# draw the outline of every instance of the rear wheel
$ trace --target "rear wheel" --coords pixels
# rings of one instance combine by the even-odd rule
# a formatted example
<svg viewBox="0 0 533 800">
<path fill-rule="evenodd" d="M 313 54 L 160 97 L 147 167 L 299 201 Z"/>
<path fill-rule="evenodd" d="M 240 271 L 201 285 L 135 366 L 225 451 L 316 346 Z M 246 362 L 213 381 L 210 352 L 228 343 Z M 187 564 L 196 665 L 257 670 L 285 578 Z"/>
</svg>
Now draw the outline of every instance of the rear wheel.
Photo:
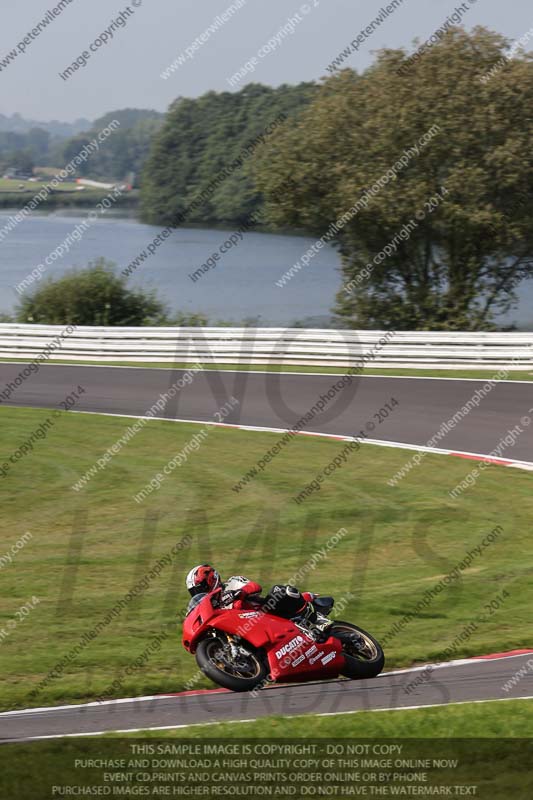
<svg viewBox="0 0 533 800">
<path fill-rule="evenodd" d="M 361 679 L 372 678 L 378 675 L 383 669 L 385 660 L 382 647 L 372 635 L 357 626 L 350 623 L 335 620 L 327 633 L 341 641 L 343 654 L 345 658 L 346 664 L 341 674 L 352 679 Z"/>
<path fill-rule="evenodd" d="M 241 643 L 236 643 L 229 639 L 226 634 L 217 631 L 215 635 L 202 640 L 198 645 L 196 652 L 196 659 L 199 667 L 209 678 L 222 687 L 238 692 L 249 691 L 253 689 L 264 681 L 267 675 L 267 669 L 260 655 L 248 645 L 245 646 Z"/>
</svg>

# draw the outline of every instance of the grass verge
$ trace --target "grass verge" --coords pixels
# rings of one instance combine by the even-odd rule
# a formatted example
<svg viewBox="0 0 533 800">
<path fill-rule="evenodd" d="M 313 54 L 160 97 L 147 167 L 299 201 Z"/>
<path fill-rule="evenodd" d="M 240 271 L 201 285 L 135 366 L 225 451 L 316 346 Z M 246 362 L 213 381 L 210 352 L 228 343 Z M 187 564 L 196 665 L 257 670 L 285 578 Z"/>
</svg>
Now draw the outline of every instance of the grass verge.
<svg viewBox="0 0 533 800">
<path fill-rule="evenodd" d="M 469 703 L 417 709 L 384 711 L 366 711 L 322 717 L 310 714 L 292 717 L 280 716 L 265 717 L 259 720 L 245 723 L 223 723 L 215 725 L 201 725 L 164 731 L 145 731 L 135 734 L 126 734 L 129 737 L 204 739 L 211 736 L 226 739 L 259 738 L 304 739 L 315 737 L 328 739 L 341 738 L 458 738 L 498 738 L 504 737 L 529 738 L 533 735 L 533 700 L 513 700 L 503 702 Z M 111 734 L 109 736 L 122 738 L 125 734 Z"/>
<path fill-rule="evenodd" d="M 533 779 L 530 763 L 533 704 L 529 701 L 511 701 L 389 712 L 366 712 L 328 717 L 265 718 L 256 723 L 211 725 L 175 730 L 67 739 L 3 746 L 0 752 L 0 768 L 5 796 L 25 800 L 33 800 L 64 793 L 64 789 L 86 787 L 86 794 L 108 794 L 163 796 L 187 795 L 249 797 L 281 796 L 297 798 L 313 796 L 474 796 L 480 800 L 503 800 L 532 797 Z M 285 745 L 308 747 L 303 757 L 291 755 L 280 760 L 279 755 L 263 756 Z M 223 748 L 224 755 L 201 756 L 216 746 Z M 362 748 L 350 755 L 350 746 Z"/>
<path fill-rule="evenodd" d="M 447 494 L 469 471 L 468 463 L 431 454 L 395 488 L 386 482 L 405 462 L 405 452 L 365 445 L 323 484 L 323 488 L 298 506 L 292 499 L 342 448 L 341 442 L 297 437 L 239 494 L 231 488 L 277 439 L 277 435 L 212 428 L 195 451 L 190 445 L 201 426 L 152 421 L 79 492 L 70 488 L 126 430 L 129 420 L 62 413 L 26 457 L 16 460 L 0 483 L 0 524 L 4 554 L 28 531 L 32 538 L 1 568 L 0 605 L 0 666 L 3 676 L 0 704 L 3 709 L 96 698 L 179 691 L 193 678 L 195 688 L 212 685 L 197 672 L 195 660 L 181 648 L 176 614 L 187 604 L 183 578 L 192 564 L 213 561 L 224 575 L 245 574 L 265 585 L 296 577 L 301 587 L 334 595 L 348 604 L 340 617 L 357 622 L 385 641 L 388 668 L 439 658 L 474 619 L 477 629 L 454 646 L 453 657 L 516 648 L 531 642 L 530 610 L 533 604 L 533 546 L 530 533 L 533 504 L 530 474 L 490 466 L 472 489 L 455 502 Z M 0 408 L 1 440 L 0 467 L 48 416 L 47 410 Z M 132 600 L 71 658 L 72 650 L 136 584 L 155 571 L 156 564 L 163 565 L 144 591 Z M 189 455 L 142 504 L 135 503 L 133 496 L 189 444 Z M 470 553 L 474 553 L 468 565 L 416 613 L 415 606 Z M 474 550 L 497 525 L 503 529 L 495 541 L 477 555 Z M 30 693 L 65 657 L 69 659 L 33 698 Z M 191 544 L 171 557 L 172 546 L 190 536 Z M 147 655 L 147 647 L 159 634 L 164 639 Z M 340 528 L 347 530 L 334 547 L 330 542 Z"/>
</svg>

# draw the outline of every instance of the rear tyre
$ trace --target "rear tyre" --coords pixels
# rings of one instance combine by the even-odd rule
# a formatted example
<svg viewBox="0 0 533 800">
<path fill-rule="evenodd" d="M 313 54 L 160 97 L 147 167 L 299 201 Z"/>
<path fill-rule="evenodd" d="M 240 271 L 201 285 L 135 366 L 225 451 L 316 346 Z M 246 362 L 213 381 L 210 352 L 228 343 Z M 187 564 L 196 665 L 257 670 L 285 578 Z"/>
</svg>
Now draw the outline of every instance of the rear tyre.
<svg viewBox="0 0 533 800">
<path fill-rule="evenodd" d="M 248 646 L 244 648 L 239 644 L 239 652 L 237 656 L 232 655 L 230 644 L 224 634 L 204 638 L 198 645 L 196 652 L 196 660 L 199 667 L 211 680 L 223 687 L 237 692 L 249 691 L 263 683 L 267 675 L 267 668 L 257 651 Z"/>
<path fill-rule="evenodd" d="M 366 679 L 375 677 L 383 670 L 385 659 L 382 647 L 376 639 L 370 634 L 357 626 L 350 623 L 335 620 L 328 631 L 329 635 L 339 639 L 342 644 L 342 651 L 345 658 L 346 664 L 341 674 L 352 679 Z"/>
</svg>

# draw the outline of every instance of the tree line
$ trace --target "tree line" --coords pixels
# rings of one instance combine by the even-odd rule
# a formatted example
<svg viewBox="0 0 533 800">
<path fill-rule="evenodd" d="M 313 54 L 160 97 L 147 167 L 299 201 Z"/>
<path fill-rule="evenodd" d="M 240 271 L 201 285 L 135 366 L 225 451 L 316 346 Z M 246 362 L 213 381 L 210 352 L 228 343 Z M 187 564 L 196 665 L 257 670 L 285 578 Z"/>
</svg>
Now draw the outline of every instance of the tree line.
<svg viewBox="0 0 533 800">
<path fill-rule="evenodd" d="M 235 94 L 210 92 L 197 100 L 177 100 L 155 138 L 142 176 L 142 214 L 147 221 L 167 224 L 198 195 L 217 172 L 280 111 L 288 112 L 287 123 L 274 132 L 240 172 L 232 174 L 188 221 L 235 224 L 260 211 L 269 227 L 301 230 L 321 238 L 335 226 L 336 233 L 328 239 L 340 250 L 343 282 L 334 308 L 340 323 L 350 327 L 412 329 L 491 329 L 499 316 L 516 305 L 518 286 L 532 274 L 533 242 L 533 135 L 533 65 L 531 57 L 516 50 L 509 56 L 510 41 L 481 27 L 469 33 L 452 27 L 413 64 L 405 50 L 381 49 L 371 67 L 359 74 L 347 68 L 321 82 L 273 89 L 252 83 Z M 394 168 L 406 153 L 415 152 L 404 167 Z M 429 130 L 438 131 L 427 143 L 424 138 Z"/>
<path fill-rule="evenodd" d="M 39 127 L 38 123 L 28 130 L 0 130 L 0 176 L 11 169 L 30 176 L 35 167 L 51 167 L 59 170 L 67 164 L 113 120 L 118 120 L 120 124 L 99 150 L 93 153 L 90 160 L 81 165 L 77 177 L 89 177 L 93 179 L 124 181 L 131 172 L 139 176 L 148 155 L 153 138 L 162 124 L 165 115 L 157 111 L 138 109 L 123 109 L 106 114 L 87 125 L 87 129 L 68 136 L 61 135 L 61 127 L 48 129 Z"/>
<path fill-rule="evenodd" d="M 327 242 L 339 250 L 343 275 L 334 310 L 340 326 L 360 328 L 475 330 L 496 328 L 499 316 L 516 306 L 518 289 L 533 273 L 533 116 L 533 60 L 500 35 L 481 27 L 469 32 L 452 27 L 414 63 L 404 49 L 382 49 L 372 65 L 361 74 L 346 68 L 322 81 L 274 88 L 251 83 L 238 92 L 210 92 L 197 99 L 177 98 L 164 119 L 129 110 L 123 130 L 114 133 L 99 152 L 101 174 L 123 173 L 134 164 L 142 166 L 141 213 L 145 222 L 172 226 L 187 213 L 185 223 L 237 225 L 258 218 L 270 229 L 300 231 L 316 236 L 316 251 Z M 219 175 L 280 116 L 286 117 L 284 124 L 275 128 L 244 162 L 210 190 L 215 176 Z M 84 134 L 66 143 L 65 158 L 81 147 Z M 146 318 L 155 319 L 160 311 L 149 305 Z M 290 279 L 305 281 L 305 267 Z M 102 128 L 117 114 L 111 114 L 97 122 Z M 33 314 L 27 305 L 21 312 L 27 318 Z M 47 315 L 45 304 L 38 314 Z"/>
</svg>

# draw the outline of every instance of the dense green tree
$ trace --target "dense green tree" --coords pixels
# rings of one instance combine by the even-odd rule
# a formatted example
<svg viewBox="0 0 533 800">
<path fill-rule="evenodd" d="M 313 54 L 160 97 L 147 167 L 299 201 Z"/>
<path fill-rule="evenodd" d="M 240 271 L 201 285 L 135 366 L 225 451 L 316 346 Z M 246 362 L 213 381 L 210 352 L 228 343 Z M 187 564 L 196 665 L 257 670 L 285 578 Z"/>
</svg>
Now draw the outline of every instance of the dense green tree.
<svg viewBox="0 0 533 800">
<path fill-rule="evenodd" d="M 270 201 L 266 210 L 271 221 L 279 225 L 300 226 L 321 236 L 351 208 L 358 210 L 346 218 L 333 238 L 342 256 L 344 287 L 338 294 L 337 314 L 351 327 L 474 329 L 490 327 L 495 314 L 508 310 L 515 301 L 515 287 L 532 274 L 533 252 L 533 116 L 533 64 L 530 56 L 504 57 L 508 42 L 498 35 L 479 27 L 470 33 L 454 28 L 413 64 L 402 50 L 381 50 L 374 65 L 360 76 L 348 69 L 325 81 L 310 107 L 268 143 L 258 168 L 258 187 Z M 406 165 L 388 173 L 408 149 L 419 146 L 422 138 L 435 125 L 438 132 Z M 426 205 L 435 197 L 433 211 Z"/>
<path fill-rule="evenodd" d="M 91 129 L 95 131 L 102 130 L 115 120 L 119 122 L 122 129 L 131 129 L 141 122 L 150 121 L 158 121 L 163 122 L 165 114 L 151 109 L 147 109 L 125 108 L 112 111 L 105 114 L 95 120 L 92 124 Z"/>
<path fill-rule="evenodd" d="M 30 322 L 44 324 L 72 324 L 94 326 L 136 326 L 161 324 L 166 321 L 165 307 L 153 294 L 127 288 L 125 278 L 114 273 L 113 264 L 100 259 L 89 264 L 87 268 L 73 271 L 58 279 L 46 281 L 33 292 L 24 296 L 16 310 L 16 321 L 21 322 Z"/>
<path fill-rule="evenodd" d="M 10 166 L 19 172 L 31 176 L 34 168 L 34 161 L 31 152 L 28 150 L 18 150 L 10 153 L 9 158 Z"/>
<path fill-rule="evenodd" d="M 27 136 L 21 133 L 0 131 L 0 154 L 8 156 L 12 153 L 18 150 L 23 150 L 27 144 Z"/>
<path fill-rule="evenodd" d="M 70 138 L 62 143 L 58 151 L 59 162 L 56 166 L 61 169 L 68 164 L 86 147 L 90 144 L 92 138 L 89 132 L 84 132 Z M 91 164 L 86 161 L 76 168 L 78 177 L 86 177 L 89 173 Z"/>
<path fill-rule="evenodd" d="M 239 156 L 248 144 L 265 131 L 266 127 L 281 114 L 293 115 L 308 103 L 315 90 L 314 84 L 307 83 L 292 87 L 284 85 L 275 89 L 257 84 L 249 84 L 238 92 L 208 93 L 197 99 L 179 99 L 171 106 L 165 123 L 153 141 L 152 149 L 144 170 L 141 186 L 142 215 L 146 221 L 159 224 L 175 224 L 176 217 L 202 194 L 213 180 Z M 251 159 L 245 159 L 243 165 L 225 178 L 203 203 L 187 214 L 187 222 L 241 222 L 261 207 L 262 198 L 254 183 L 250 170 Z"/>
<path fill-rule="evenodd" d="M 25 133 L 9 131 L 0 131 L 0 159 L 2 163 L 8 166 L 12 166 L 20 153 L 24 153 L 26 158 L 39 165 L 46 163 L 49 152 L 51 138 L 49 133 L 45 130 L 36 127 Z"/>
<path fill-rule="evenodd" d="M 163 323 L 169 326 L 184 327 L 203 327 L 208 326 L 209 322 L 207 316 L 201 313 L 192 313 L 178 312 L 169 315 Z"/>
</svg>

